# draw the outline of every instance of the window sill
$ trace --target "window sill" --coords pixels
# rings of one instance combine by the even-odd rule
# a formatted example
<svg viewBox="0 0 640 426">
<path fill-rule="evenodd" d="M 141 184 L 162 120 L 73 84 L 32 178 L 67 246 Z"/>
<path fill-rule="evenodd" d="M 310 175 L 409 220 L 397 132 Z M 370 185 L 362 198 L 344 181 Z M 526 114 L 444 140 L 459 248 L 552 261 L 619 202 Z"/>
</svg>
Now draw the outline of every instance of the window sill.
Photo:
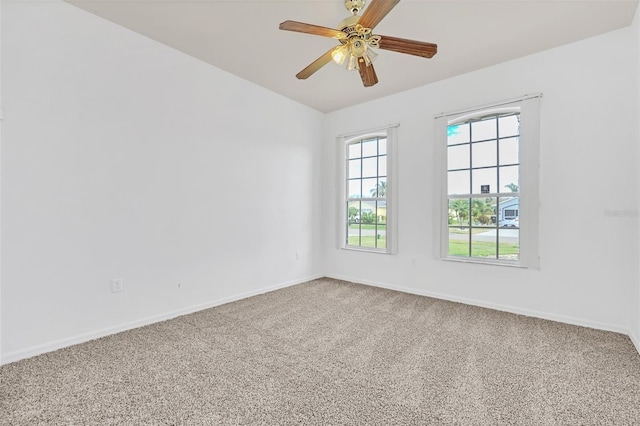
<svg viewBox="0 0 640 426">
<path fill-rule="evenodd" d="M 523 269 L 527 269 L 527 266 L 511 261 L 487 260 L 474 259 L 470 258 L 465 258 L 446 257 L 440 259 L 447 262 L 464 263 L 468 263 L 485 265 L 507 267 Z"/>
<path fill-rule="evenodd" d="M 343 250 L 361 252 L 373 253 L 378 254 L 390 254 L 392 253 L 388 253 L 386 249 L 365 248 L 346 246 L 340 248 Z"/>
</svg>

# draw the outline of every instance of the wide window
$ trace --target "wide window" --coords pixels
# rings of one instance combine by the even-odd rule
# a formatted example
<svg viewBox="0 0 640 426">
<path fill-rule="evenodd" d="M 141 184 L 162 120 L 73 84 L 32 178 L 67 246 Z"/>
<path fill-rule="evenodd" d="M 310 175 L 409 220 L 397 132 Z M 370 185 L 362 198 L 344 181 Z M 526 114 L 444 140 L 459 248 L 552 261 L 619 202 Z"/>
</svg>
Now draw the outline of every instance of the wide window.
<svg viewBox="0 0 640 426">
<path fill-rule="evenodd" d="M 437 139 L 439 146 L 436 152 L 441 163 L 439 201 L 438 228 L 440 235 L 438 250 L 439 257 L 447 259 L 520 266 L 537 266 L 537 219 L 538 119 L 537 96 L 529 98 L 437 117 Z"/>
<path fill-rule="evenodd" d="M 394 225 L 394 215 L 393 164 L 395 147 L 394 138 L 395 126 L 376 132 L 369 132 L 349 137 L 338 137 L 344 167 L 341 180 L 341 184 L 344 189 L 340 205 L 339 222 L 341 227 L 339 238 L 341 248 L 389 253 L 395 252 Z"/>
</svg>

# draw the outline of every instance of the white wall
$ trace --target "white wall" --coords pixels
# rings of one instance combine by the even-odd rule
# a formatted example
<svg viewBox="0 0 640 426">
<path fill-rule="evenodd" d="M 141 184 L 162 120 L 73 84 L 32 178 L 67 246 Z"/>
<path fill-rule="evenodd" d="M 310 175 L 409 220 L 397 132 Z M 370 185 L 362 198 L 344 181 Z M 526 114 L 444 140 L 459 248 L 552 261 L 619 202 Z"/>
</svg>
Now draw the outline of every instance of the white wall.
<svg viewBox="0 0 640 426">
<path fill-rule="evenodd" d="M 0 114 L 2 111 L 2 83 L 1 85 L 2 77 L 2 31 L 2 3 L 0 0 Z M 0 116 L 0 224 L 2 223 L 1 195 L 2 191 L 1 189 L 2 175 L 1 159 L 2 155 L 2 119 Z M 0 347 L 1 349 L 2 335 L 2 310 L 1 306 L 2 294 L 2 278 L 0 273 Z M 0 271 L 2 270 L 2 246 L 0 243 Z M 4 364 L 3 363 L 2 352 L 0 349 L 0 365 Z M 1 242 L 2 227 L 0 226 L 0 240 Z"/>
<path fill-rule="evenodd" d="M 630 313 L 629 297 L 639 281 L 638 264 L 638 217 L 631 214 L 624 217 L 608 217 L 605 210 L 638 211 L 638 188 L 637 79 L 638 66 L 634 53 L 637 43 L 632 27 L 457 77 L 328 115 L 325 157 L 327 178 L 332 182 L 325 191 L 326 235 L 334 236 L 337 192 L 332 177 L 336 175 L 336 135 L 399 122 L 399 253 L 395 256 L 339 250 L 332 237 L 325 241 L 327 275 L 368 283 L 606 329 L 628 332 Z M 516 97 L 541 91 L 541 197 L 540 222 L 541 270 L 529 270 L 439 261 L 432 255 L 433 143 L 433 118 L 436 114 Z M 411 258 L 417 258 L 417 266 L 410 266 Z"/>
<path fill-rule="evenodd" d="M 313 260 L 320 255 L 320 162 L 324 115 L 60 1 L 42 2 L 3 2 L 2 81 L 5 118 L 2 130 L 2 300 L 2 361 L 6 362 L 182 312 L 318 276 L 322 272 Z M 110 292 L 110 278 L 124 279 L 124 293 Z"/>
<path fill-rule="evenodd" d="M 635 287 L 634 285 L 635 290 L 631 295 L 630 299 L 632 303 L 632 310 L 630 332 L 630 336 L 635 345 L 639 353 L 640 351 L 640 280 L 637 280 Z M 640 7 L 636 12 L 632 27 L 634 31 L 635 36 L 636 82 L 636 107 L 640 112 Z M 638 144 L 640 144 L 640 120 L 637 116 L 635 121 L 637 128 Z M 640 265 L 640 257 L 636 263 Z M 638 241 L 640 244 L 640 234 L 638 237 Z M 638 158 L 638 164 L 640 164 L 640 158 Z"/>
<path fill-rule="evenodd" d="M 325 116 L 57 0 L 45 2 L 2 2 L 2 103 L 5 113 L 1 137 L 0 238 L 2 254 L 0 314 L 1 360 L 6 362 L 180 313 L 325 274 L 332 276 L 603 328 L 640 334 L 639 217 L 607 217 L 604 210 L 637 211 L 640 185 L 639 163 L 638 118 L 638 18 L 633 27 L 437 83 Z M 443 263 L 432 258 L 432 117 L 438 113 L 530 93 L 543 91 L 541 147 L 541 271 Z M 335 217 L 336 135 L 380 126 L 399 122 L 399 254 L 391 256 L 335 250 Z M 124 278 L 124 293 L 110 293 L 110 278 Z M 638 304 L 628 303 L 631 294 Z"/>
</svg>

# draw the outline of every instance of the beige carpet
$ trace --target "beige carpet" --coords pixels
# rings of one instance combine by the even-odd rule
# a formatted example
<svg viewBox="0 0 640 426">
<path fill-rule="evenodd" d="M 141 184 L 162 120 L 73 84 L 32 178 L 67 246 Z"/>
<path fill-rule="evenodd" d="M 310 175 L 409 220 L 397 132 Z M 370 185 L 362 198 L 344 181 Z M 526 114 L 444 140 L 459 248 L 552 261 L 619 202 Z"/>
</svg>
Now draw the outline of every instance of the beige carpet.
<svg viewBox="0 0 640 426">
<path fill-rule="evenodd" d="M 121 425 L 310 424 L 432 425 L 447 424 L 472 425 L 625 425 L 640 424 L 640 357 L 626 336 L 339 281 L 322 279 L 265 294 L 0 367 L 0 425 Z"/>
</svg>

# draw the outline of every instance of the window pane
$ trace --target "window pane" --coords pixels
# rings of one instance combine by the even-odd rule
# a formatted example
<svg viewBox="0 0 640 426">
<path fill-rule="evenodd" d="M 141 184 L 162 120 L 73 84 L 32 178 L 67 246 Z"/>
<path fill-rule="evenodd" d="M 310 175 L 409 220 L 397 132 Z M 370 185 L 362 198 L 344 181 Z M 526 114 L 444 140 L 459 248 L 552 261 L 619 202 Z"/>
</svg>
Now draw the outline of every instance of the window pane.
<svg viewBox="0 0 640 426">
<path fill-rule="evenodd" d="M 355 160 L 349 160 L 348 164 L 349 162 L 348 178 L 356 178 L 361 177 L 361 162 L 360 158 Z"/>
<path fill-rule="evenodd" d="M 365 198 L 370 197 L 374 197 L 376 193 L 377 180 L 376 178 L 372 178 L 370 179 L 362 179 L 362 197 Z M 371 211 L 373 211 L 373 208 L 371 208 Z M 364 210 L 364 205 L 363 208 Z"/>
<path fill-rule="evenodd" d="M 387 176 L 387 156 L 381 156 L 379 157 L 378 158 L 378 176 Z"/>
<path fill-rule="evenodd" d="M 495 259 L 497 256 L 496 231 L 495 229 L 481 232 L 472 233 L 471 242 L 471 257 L 487 258 L 491 258 Z"/>
<path fill-rule="evenodd" d="M 464 170 L 465 171 L 448 172 L 448 194 L 470 194 L 470 171 Z"/>
<path fill-rule="evenodd" d="M 505 167 L 499 167 L 499 176 L 501 188 L 501 192 L 510 192 L 508 191 L 517 192 L 519 189 L 519 166 L 509 166 Z"/>
<path fill-rule="evenodd" d="M 361 201 L 361 223 L 376 224 L 376 201 Z"/>
<path fill-rule="evenodd" d="M 504 139 L 500 140 L 500 147 L 499 158 L 500 164 L 519 164 L 519 137 L 514 137 L 512 138 Z"/>
<path fill-rule="evenodd" d="M 377 202 L 377 208 L 376 212 L 377 218 L 377 222 L 375 231 L 376 243 L 376 248 L 386 248 L 386 201 Z"/>
<path fill-rule="evenodd" d="M 470 167 L 470 144 L 462 144 L 464 145 L 453 146 L 449 147 L 447 151 L 448 161 L 448 170 L 457 169 L 462 169 Z"/>
<path fill-rule="evenodd" d="M 473 185 L 473 189 L 472 193 L 477 194 L 486 193 L 487 191 L 482 192 L 482 189 L 488 185 L 488 192 L 498 192 L 497 187 L 497 170 L 496 166 L 491 168 L 474 170 L 472 172 Z"/>
<path fill-rule="evenodd" d="M 371 139 L 373 140 L 368 140 L 363 142 L 362 145 L 362 157 L 366 157 L 375 156 L 377 155 L 377 139 Z"/>
<path fill-rule="evenodd" d="M 519 135 L 519 115 L 512 115 L 508 116 L 499 118 L 499 135 L 501 138 L 511 136 Z"/>
<path fill-rule="evenodd" d="M 483 140 L 494 139 L 497 137 L 497 133 L 496 118 L 491 118 L 493 119 L 489 119 L 473 122 L 471 124 L 471 131 L 472 141 L 478 141 Z"/>
<path fill-rule="evenodd" d="M 371 248 L 375 248 L 376 246 L 375 234 L 375 230 L 369 229 L 363 229 L 361 236 L 361 241 L 360 246 L 362 247 Z"/>
<path fill-rule="evenodd" d="M 348 221 L 349 225 L 356 223 L 359 223 L 360 217 L 360 201 L 350 201 L 348 204 Z"/>
<path fill-rule="evenodd" d="M 449 239 L 448 244 L 449 248 L 448 252 L 449 256 L 469 257 L 470 254 L 469 249 L 469 233 L 470 229 L 463 227 L 449 227 Z"/>
<path fill-rule="evenodd" d="M 527 158 L 520 159 L 520 108 L 516 106 L 513 112 L 497 113 L 492 108 L 474 113 L 473 117 L 467 116 L 468 121 L 449 125 L 447 129 L 447 147 L 448 235 L 443 236 L 448 244 L 448 256 L 493 264 L 497 260 L 519 264 L 520 210 L 520 161 Z M 534 256 L 526 259 L 534 266 L 538 266 Z M 532 151 L 537 152 L 537 141 L 532 141 Z"/>
<path fill-rule="evenodd" d="M 386 197 L 386 192 L 387 186 L 386 177 L 383 177 L 378 179 L 375 189 L 377 189 L 370 195 L 373 197 Z"/>
<path fill-rule="evenodd" d="M 507 260 L 519 260 L 519 229 L 499 229 L 499 240 L 498 244 L 499 254 L 497 258 Z"/>
<path fill-rule="evenodd" d="M 348 147 L 348 158 L 357 158 L 361 157 L 361 144 L 359 143 L 353 143 L 355 144 L 350 144 Z"/>
<path fill-rule="evenodd" d="M 494 140 L 488 142 L 476 143 L 472 144 L 472 157 L 473 167 L 497 166 L 497 142 Z"/>
<path fill-rule="evenodd" d="M 473 226 L 490 227 L 496 228 L 496 218 L 495 211 L 497 198 L 476 198 L 472 199 L 471 208 L 471 217 Z"/>
<path fill-rule="evenodd" d="M 386 138 L 380 138 L 378 142 L 378 147 L 379 155 L 386 155 L 387 153 L 387 142 Z"/>
<path fill-rule="evenodd" d="M 519 197 L 511 197 L 509 198 L 500 198 L 498 212 L 499 226 L 502 228 L 519 228 Z"/>
<path fill-rule="evenodd" d="M 360 233 L 359 229 L 360 225 L 356 224 L 349 226 L 347 244 L 351 246 L 355 246 L 359 247 L 361 243 L 360 237 Z"/>
<path fill-rule="evenodd" d="M 470 206 L 469 208 L 470 199 L 450 199 L 449 202 L 449 222 L 448 222 L 450 226 L 469 226 L 469 218 Z"/>
<path fill-rule="evenodd" d="M 353 180 L 349 180 L 348 183 L 348 197 L 351 198 L 358 198 L 362 196 L 361 193 L 361 180 L 359 179 L 355 179 Z"/>
<path fill-rule="evenodd" d="M 387 223 L 387 203 L 386 199 L 387 181 L 387 138 L 373 137 L 348 146 L 347 175 L 348 206 L 347 210 L 346 241 L 346 246 L 368 249 L 386 250 Z"/>
<path fill-rule="evenodd" d="M 470 141 L 469 136 L 469 123 L 463 124 L 457 124 L 448 126 L 447 131 L 448 141 L 448 145 L 450 145 L 468 142 Z"/>
<path fill-rule="evenodd" d="M 362 177 L 373 177 L 377 176 L 377 167 L 378 159 L 377 157 L 373 157 L 371 158 L 366 158 L 362 160 Z"/>
<path fill-rule="evenodd" d="M 378 201 L 377 204 L 377 218 L 379 226 L 382 225 L 382 229 L 386 230 L 386 226 L 387 219 L 386 221 L 387 215 L 387 206 L 386 201 Z"/>
</svg>

